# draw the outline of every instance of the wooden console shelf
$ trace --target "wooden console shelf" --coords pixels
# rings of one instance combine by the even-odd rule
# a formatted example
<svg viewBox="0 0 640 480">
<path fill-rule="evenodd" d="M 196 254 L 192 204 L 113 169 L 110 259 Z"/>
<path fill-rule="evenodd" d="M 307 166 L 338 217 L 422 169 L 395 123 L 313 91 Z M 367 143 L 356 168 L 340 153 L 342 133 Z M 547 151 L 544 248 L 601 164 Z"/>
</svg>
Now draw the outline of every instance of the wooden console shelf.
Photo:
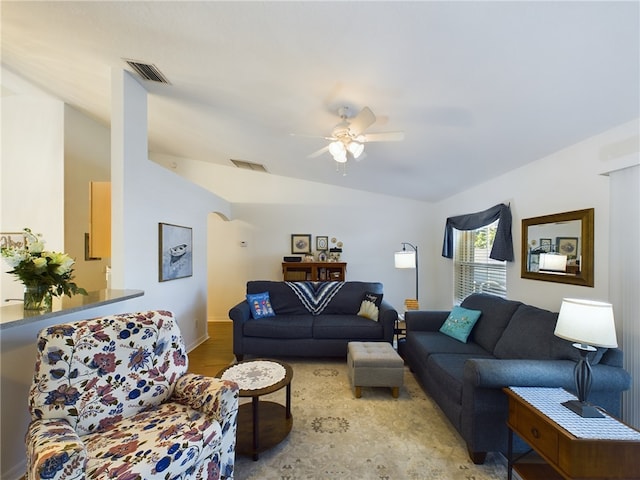
<svg viewBox="0 0 640 480">
<path fill-rule="evenodd" d="M 509 429 L 508 480 L 512 479 L 512 469 L 524 480 L 573 480 L 640 479 L 640 432 L 608 415 L 601 419 L 582 418 L 560 405 L 570 394 L 562 389 L 529 387 L 511 387 L 504 389 L 509 401 L 509 415 L 507 423 Z M 533 456 L 527 454 L 515 461 L 512 449 L 514 433 L 520 436 L 538 454 Z"/>
<path fill-rule="evenodd" d="M 282 262 L 282 268 L 284 281 L 345 281 L 346 275 L 346 263 L 332 262 Z"/>
</svg>

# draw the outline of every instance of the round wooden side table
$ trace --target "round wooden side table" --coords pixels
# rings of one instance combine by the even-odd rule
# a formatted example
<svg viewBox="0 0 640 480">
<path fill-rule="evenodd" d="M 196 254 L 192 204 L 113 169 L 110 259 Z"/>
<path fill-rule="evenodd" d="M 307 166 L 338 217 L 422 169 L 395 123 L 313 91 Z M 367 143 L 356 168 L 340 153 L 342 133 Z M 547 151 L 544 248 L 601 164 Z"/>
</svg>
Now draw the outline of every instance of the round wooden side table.
<svg viewBox="0 0 640 480">
<path fill-rule="evenodd" d="M 293 369 L 287 363 L 266 359 L 252 359 L 228 366 L 221 370 L 216 377 L 237 382 L 239 387 L 239 396 L 253 399 L 250 403 L 246 403 L 240 406 L 238 411 L 236 453 L 251 455 L 254 461 L 259 460 L 259 453 L 269 449 L 281 442 L 291 431 L 293 420 L 291 412 L 291 382 L 293 375 Z M 260 397 L 277 391 L 286 387 L 286 401 L 284 406 L 276 402 L 268 401 L 260 401 Z"/>
</svg>

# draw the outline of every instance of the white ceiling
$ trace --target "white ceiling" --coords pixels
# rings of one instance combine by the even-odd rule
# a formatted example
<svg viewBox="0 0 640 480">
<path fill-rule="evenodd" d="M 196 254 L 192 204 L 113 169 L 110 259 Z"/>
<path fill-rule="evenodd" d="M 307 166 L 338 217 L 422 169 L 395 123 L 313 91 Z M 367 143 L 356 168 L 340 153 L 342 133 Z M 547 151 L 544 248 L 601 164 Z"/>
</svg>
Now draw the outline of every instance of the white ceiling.
<svg viewBox="0 0 640 480">
<path fill-rule="evenodd" d="M 149 137 L 150 151 L 231 166 L 230 158 L 262 163 L 273 174 L 429 201 L 441 199 L 623 123 L 639 117 L 639 2 L 524 2 L 213 2 L 59 2 L 1 1 L 3 66 L 58 96 L 67 103 L 107 124 L 110 116 L 110 69 L 128 69 L 123 57 L 157 65 L 172 85 L 143 82 L 149 93 Z M 312 160 L 306 156 L 325 145 L 326 140 L 289 134 L 327 136 L 338 121 L 337 109 L 344 104 L 356 112 L 368 105 L 379 119 L 367 132 L 405 131 L 404 143 L 367 143 L 364 160 L 349 163 L 347 176 L 338 175 L 329 153 Z"/>
</svg>

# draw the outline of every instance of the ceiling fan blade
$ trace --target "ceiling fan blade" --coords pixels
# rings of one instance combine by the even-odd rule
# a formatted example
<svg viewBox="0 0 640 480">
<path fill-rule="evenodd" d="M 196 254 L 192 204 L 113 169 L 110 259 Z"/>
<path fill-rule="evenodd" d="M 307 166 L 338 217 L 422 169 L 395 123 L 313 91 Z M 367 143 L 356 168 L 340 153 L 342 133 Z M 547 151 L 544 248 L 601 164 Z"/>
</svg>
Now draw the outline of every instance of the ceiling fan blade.
<svg viewBox="0 0 640 480">
<path fill-rule="evenodd" d="M 361 135 L 357 140 L 361 141 L 365 143 L 370 142 L 400 141 L 404 140 L 404 132 L 399 131 L 397 132 L 390 132 L 372 133 Z"/>
<path fill-rule="evenodd" d="M 303 134 L 289 133 L 289 136 L 295 137 L 314 138 L 319 138 L 327 140 L 335 141 L 336 139 L 337 138 L 333 137 L 318 135 L 313 135 Z"/>
<path fill-rule="evenodd" d="M 364 107 L 358 114 L 358 115 L 349 121 L 349 133 L 356 136 L 361 134 L 365 130 L 375 122 L 376 118 L 373 112 L 368 107 Z"/>
<path fill-rule="evenodd" d="M 326 146 L 308 155 L 308 158 L 316 158 L 320 156 L 326 152 L 329 151 L 329 145 Z"/>
</svg>

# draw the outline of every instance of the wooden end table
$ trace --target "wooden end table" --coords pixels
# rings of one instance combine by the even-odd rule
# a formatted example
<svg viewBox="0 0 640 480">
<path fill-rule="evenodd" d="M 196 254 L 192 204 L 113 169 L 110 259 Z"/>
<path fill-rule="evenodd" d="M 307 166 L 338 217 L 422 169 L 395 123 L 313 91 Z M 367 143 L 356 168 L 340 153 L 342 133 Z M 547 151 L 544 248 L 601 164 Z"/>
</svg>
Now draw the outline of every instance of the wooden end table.
<svg viewBox="0 0 640 480">
<path fill-rule="evenodd" d="M 516 471 L 523 480 L 630 479 L 640 479 L 640 432 L 605 413 L 605 418 L 583 418 L 563 406 L 562 402 L 575 399 L 573 395 L 561 388 L 519 387 L 509 387 L 504 389 L 509 401 L 509 415 L 507 423 L 509 429 L 508 480 L 512 479 L 512 471 Z M 513 454 L 513 433 L 520 436 L 540 456 L 534 459 L 524 455 L 515 460 Z"/>
<path fill-rule="evenodd" d="M 238 412 L 236 452 L 242 454 L 251 455 L 254 461 L 259 460 L 259 453 L 269 449 L 281 442 L 291 431 L 293 420 L 291 412 L 291 382 L 293 375 L 293 371 L 290 365 L 275 360 L 259 359 L 248 360 L 226 367 L 219 372 L 216 377 L 237 382 L 239 387 L 239 396 L 253 399 L 250 403 L 245 403 L 239 407 Z M 286 402 L 284 406 L 278 403 L 269 401 L 259 401 L 260 397 L 277 391 L 286 386 Z"/>
</svg>

